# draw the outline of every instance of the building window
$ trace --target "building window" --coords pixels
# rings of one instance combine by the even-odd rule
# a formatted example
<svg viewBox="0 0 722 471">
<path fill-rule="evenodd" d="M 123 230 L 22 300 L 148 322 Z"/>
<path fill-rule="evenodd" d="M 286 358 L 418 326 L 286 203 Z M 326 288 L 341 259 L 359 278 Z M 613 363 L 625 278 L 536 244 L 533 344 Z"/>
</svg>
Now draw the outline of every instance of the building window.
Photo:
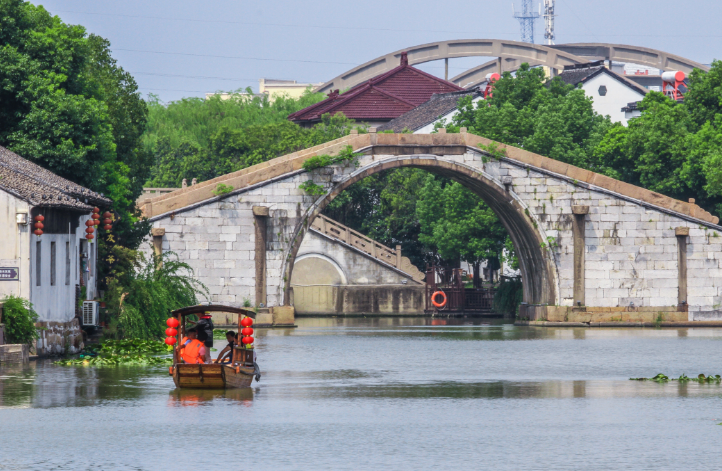
<svg viewBox="0 0 722 471">
<path fill-rule="evenodd" d="M 56 283 L 56 242 L 51 240 L 50 249 L 50 285 L 55 287 Z"/>
<path fill-rule="evenodd" d="M 41 241 L 36 241 L 36 265 L 35 269 L 36 273 L 36 286 L 41 286 L 41 268 L 42 264 L 41 255 Z"/>
<path fill-rule="evenodd" d="M 600 96 L 606 96 L 607 92 L 607 87 L 603 85 L 599 87 L 598 91 Z"/>
<path fill-rule="evenodd" d="M 71 262 L 70 243 L 68 240 L 65 245 L 66 245 L 66 249 L 65 252 L 66 256 L 65 265 L 65 285 L 70 285 L 71 267 Z"/>
</svg>

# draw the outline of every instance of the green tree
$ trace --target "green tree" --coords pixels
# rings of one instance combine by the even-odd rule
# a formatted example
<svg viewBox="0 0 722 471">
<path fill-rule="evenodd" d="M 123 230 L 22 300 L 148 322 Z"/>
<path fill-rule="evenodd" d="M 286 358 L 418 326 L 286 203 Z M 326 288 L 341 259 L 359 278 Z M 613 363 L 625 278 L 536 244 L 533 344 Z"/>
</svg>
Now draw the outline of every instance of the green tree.
<svg viewBox="0 0 722 471">
<path fill-rule="evenodd" d="M 145 127 L 146 109 L 132 77 L 116 64 L 110 55 L 108 41 L 97 36 L 88 35 L 82 26 L 64 24 L 58 17 L 52 16 L 42 7 L 19 0 L 2 0 L 0 7 L 0 144 L 68 179 L 106 195 L 114 200 L 114 208 L 122 217 L 114 230 L 120 242 L 132 246 L 138 243 L 147 231 L 144 225 L 138 226 L 134 203 L 147 176 L 150 160 L 140 147 L 140 139 Z"/>
</svg>

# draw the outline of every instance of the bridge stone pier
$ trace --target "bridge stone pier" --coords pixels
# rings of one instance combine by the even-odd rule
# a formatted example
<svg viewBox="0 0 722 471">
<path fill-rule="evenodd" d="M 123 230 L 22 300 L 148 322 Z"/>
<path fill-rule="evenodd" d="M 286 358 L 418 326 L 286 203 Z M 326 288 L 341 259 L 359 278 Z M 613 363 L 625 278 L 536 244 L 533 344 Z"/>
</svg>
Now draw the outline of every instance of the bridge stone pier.
<svg viewBox="0 0 722 471">
<path fill-rule="evenodd" d="M 684 202 L 516 148 L 498 145 L 504 155 L 492 155 L 482 148 L 493 142 L 462 130 L 461 134 L 355 134 L 145 201 L 142 212 L 153 222 L 153 236 L 145 250 L 172 250 L 193 267 L 199 280 L 209 287 L 213 301 L 239 306 L 246 300 L 288 313 L 293 303 L 291 276 L 298 249 L 314 218 L 345 188 L 374 173 L 401 167 L 415 167 L 456 180 L 475 192 L 494 210 L 510 234 L 519 258 L 524 290 L 520 319 L 560 321 L 689 321 L 722 319 L 722 230 L 717 219 L 692 202 Z M 356 152 L 357 164 L 335 165 L 307 172 L 302 164 L 314 155 L 334 155 L 349 146 Z M 322 196 L 308 196 L 299 186 L 310 179 L 327 190 Z M 235 189 L 218 197 L 212 193 L 220 182 Z"/>
</svg>

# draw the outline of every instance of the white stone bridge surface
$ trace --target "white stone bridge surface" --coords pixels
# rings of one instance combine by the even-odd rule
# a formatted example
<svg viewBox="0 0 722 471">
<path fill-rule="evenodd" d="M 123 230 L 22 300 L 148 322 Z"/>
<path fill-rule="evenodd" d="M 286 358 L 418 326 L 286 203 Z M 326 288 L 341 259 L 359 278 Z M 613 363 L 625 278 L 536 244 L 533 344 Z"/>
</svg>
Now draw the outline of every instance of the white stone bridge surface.
<svg viewBox="0 0 722 471">
<path fill-rule="evenodd" d="M 374 173 L 401 167 L 420 168 L 458 181 L 477 194 L 494 210 L 510 234 L 520 260 L 525 296 L 518 316 L 531 320 L 592 321 L 675 321 L 722 319 L 722 230 L 718 219 L 691 202 L 683 202 L 598 174 L 516 148 L 499 145 L 505 154 L 497 159 L 478 147 L 492 142 L 463 131 L 459 134 L 354 134 L 145 201 L 142 210 L 153 223 L 153 240 L 156 250 L 172 250 L 195 269 L 197 277 L 211 290 L 212 301 L 240 305 L 246 298 L 256 305 L 287 306 L 292 302 L 291 280 L 294 262 L 305 233 L 326 205 L 347 187 Z M 349 146 L 356 152 L 358 164 L 336 165 L 307 172 L 301 165 L 313 155 L 336 154 Z M 308 196 L 299 186 L 310 179 L 327 189 L 322 196 Z M 218 197 L 212 193 L 220 182 L 235 189 Z"/>
</svg>

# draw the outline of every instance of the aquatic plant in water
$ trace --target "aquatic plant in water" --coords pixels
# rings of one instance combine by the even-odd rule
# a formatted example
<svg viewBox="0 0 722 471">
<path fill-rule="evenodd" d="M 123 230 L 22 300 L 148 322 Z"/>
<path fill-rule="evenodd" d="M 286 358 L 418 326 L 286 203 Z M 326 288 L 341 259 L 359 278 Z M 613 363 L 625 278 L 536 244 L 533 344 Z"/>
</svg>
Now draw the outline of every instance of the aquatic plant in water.
<svg viewBox="0 0 722 471">
<path fill-rule="evenodd" d="M 105 366 L 128 365 L 172 365 L 172 358 L 158 355 L 170 353 L 173 348 L 159 341 L 134 339 L 126 340 L 106 340 L 100 344 L 92 344 L 87 346 L 77 358 L 65 359 L 54 363 L 66 366 Z"/>
<path fill-rule="evenodd" d="M 630 378 L 630 380 L 637 381 L 652 381 L 660 383 L 664 383 L 672 381 L 677 381 L 681 383 L 685 383 L 691 381 L 701 383 L 707 383 L 720 384 L 722 381 L 722 377 L 719 375 L 711 375 L 705 376 L 704 374 L 700 374 L 696 377 L 689 378 L 684 373 L 678 378 L 671 378 L 661 373 L 651 378 Z"/>
</svg>

